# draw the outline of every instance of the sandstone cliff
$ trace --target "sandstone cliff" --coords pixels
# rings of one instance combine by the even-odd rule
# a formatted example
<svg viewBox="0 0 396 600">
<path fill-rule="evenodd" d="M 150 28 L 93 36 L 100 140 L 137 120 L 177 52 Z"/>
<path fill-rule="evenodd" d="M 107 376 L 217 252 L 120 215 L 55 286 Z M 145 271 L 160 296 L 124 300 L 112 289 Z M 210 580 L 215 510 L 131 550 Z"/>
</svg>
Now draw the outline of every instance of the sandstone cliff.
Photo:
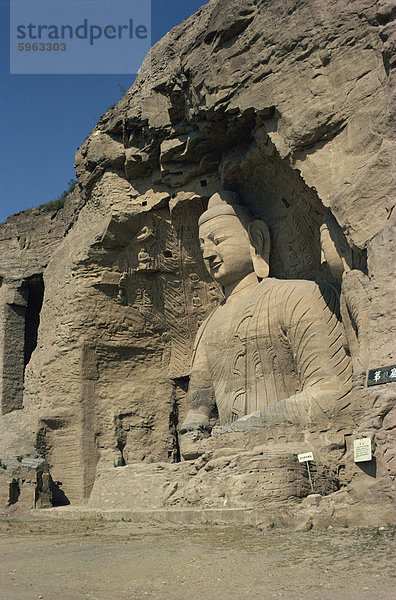
<svg viewBox="0 0 396 600">
<path fill-rule="evenodd" d="M 16 428 L 27 419 L 26 443 L 46 457 L 70 501 L 78 502 L 89 495 L 98 472 L 114 465 L 180 460 L 176 428 L 186 409 L 186 389 L 192 343 L 199 324 L 217 303 L 222 293 L 205 275 L 197 242 L 197 219 L 211 194 L 223 186 L 238 192 L 246 205 L 269 224 L 272 239 L 271 276 L 284 278 L 333 279 L 321 259 L 319 230 L 328 209 L 349 243 L 353 267 L 363 275 L 364 288 L 355 293 L 367 308 L 368 369 L 393 363 L 390 322 L 393 314 L 392 235 L 394 132 L 392 125 L 394 63 L 391 55 L 395 42 L 394 9 L 390 2 L 301 0 L 213 0 L 158 42 L 147 58 L 136 81 L 119 103 L 105 114 L 75 156 L 81 202 L 73 227 L 61 227 L 52 238 L 46 231 L 59 217 L 41 219 L 32 251 L 10 231 L 22 219 L 13 218 L 0 228 L 7 250 L 2 252 L 0 271 L 4 283 L 43 273 L 45 290 L 36 347 L 26 367 L 22 410 L 10 413 Z M 379 437 L 378 475 L 383 489 L 389 488 L 392 453 L 389 448 L 391 402 L 362 392 L 355 428 L 343 431 L 348 437 L 357 434 L 359 426 Z M 346 443 L 343 437 L 337 460 L 344 465 Z M 4 295 L 3 305 L 16 304 Z"/>
</svg>

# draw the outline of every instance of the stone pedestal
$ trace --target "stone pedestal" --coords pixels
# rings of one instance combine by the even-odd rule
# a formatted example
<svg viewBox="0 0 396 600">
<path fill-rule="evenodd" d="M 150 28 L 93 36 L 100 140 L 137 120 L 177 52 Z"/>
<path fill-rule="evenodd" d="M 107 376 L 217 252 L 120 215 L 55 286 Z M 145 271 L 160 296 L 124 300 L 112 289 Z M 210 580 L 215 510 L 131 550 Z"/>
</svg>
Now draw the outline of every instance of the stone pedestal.
<svg viewBox="0 0 396 600">
<path fill-rule="evenodd" d="M 291 500 L 302 499 L 311 493 L 311 489 L 306 465 L 298 462 L 296 455 L 286 451 L 266 451 L 258 448 L 250 451 L 214 453 L 204 455 L 197 460 L 174 464 L 161 463 L 151 464 L 133 464 L 104 471 L 98 475 L 88 504 L 89 508 L 102 509 L 149 510 L 167 508 L 258 508 L 279 507 Z M 325 493 L 323 482 L 318 483 L 316 491 Z"/>
</svg>

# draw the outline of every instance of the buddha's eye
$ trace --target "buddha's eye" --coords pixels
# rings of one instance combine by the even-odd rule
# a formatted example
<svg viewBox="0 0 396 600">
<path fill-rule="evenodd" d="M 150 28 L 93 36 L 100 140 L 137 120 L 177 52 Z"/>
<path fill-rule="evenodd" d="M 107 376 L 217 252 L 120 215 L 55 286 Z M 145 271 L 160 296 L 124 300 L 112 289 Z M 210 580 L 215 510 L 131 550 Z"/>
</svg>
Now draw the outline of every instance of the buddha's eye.
<svg viewBox="0 0 396 600">
<path fill-rule="evenodd" d="M 220 244 L 222 240 L 221 238 L 214 238 L 213 243 L 216 245 Z"/>
</svg>

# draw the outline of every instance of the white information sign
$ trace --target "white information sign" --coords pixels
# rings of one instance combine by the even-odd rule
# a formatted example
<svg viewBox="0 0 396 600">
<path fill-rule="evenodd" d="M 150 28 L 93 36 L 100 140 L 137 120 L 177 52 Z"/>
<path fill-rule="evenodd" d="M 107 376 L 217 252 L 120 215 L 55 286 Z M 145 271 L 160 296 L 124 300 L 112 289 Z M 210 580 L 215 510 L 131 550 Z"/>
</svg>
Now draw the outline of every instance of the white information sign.
<svg viewBox="0 0 396 600">
<path fill-rule="evenodd" d="M 307 453 L 299 454 L 297 456 L 300 463 L 304 462 L 313 461 L 314 459 L 313 453 L 311 452 L 305 452 Z"/>
<path fill-rule="evenodd" d="M 369 438 L 363 438 L 354 440 L 354 462 L 364 462 L 372 460 L 371 439 Z"/>
</svg>

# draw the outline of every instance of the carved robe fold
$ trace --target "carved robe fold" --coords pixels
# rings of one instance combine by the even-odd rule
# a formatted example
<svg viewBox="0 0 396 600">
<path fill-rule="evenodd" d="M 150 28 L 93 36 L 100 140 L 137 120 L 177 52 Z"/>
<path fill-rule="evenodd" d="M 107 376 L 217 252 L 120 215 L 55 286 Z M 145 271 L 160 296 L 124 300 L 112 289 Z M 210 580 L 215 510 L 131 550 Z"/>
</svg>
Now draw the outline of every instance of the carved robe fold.
<svg viewBox="0 0 396 600">
<path fill-rule="evenodd" d="M 217 406 L 221 425 L 227 425 L 244 416 L 259 411 L 263 421 L 270 423 L 285 422 L 298 423 L 315 414 L 330 416 L 337 407 L 337 401 L 341 400 L 351 389 L 352 374 L 351 361 L 346 352 L 343 330 L 339 318 L 337 293 L 331 286 L 303 280 L 278 280 L 269 278 L 264 280 L 239 300 L 219 306 L 202 325 L 197 335 L 193 358 L 189 392 L 189 408 L 193 410 L 201 406 Z"/>
</svg>

